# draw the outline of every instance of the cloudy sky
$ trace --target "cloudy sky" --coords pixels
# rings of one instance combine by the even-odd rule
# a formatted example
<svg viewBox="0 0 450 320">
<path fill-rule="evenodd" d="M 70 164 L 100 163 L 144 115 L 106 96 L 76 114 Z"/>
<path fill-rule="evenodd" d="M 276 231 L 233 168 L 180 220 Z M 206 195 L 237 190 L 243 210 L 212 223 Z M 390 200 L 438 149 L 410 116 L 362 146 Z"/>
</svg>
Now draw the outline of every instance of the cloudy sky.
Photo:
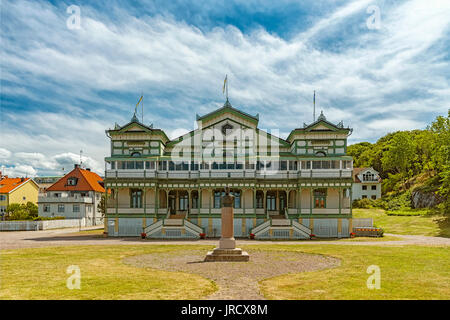
<svg viewBox="0 0 450 320">
<path fill-rule="evenodd" d="M 158 0 L 141 3 L 137 1 L 1 1 L 1 46 L 0 164 L 9 175 L 57 175 L 72 168 L 83 149 L 83 162 L 101 174 L 104 167 L 103 159 L 110 151 L 104 129 L 112 128 L 115 122 L 123 125 L 130 120 L 140 94 L 144 94 L 144 122 L 163 129 L 171 139 L 194 128 L 195 114 L 205 114 L 223 105 L 222 83 L 228 73 L 230 103 L 250 114 L 260 113 L 260 129 L 279 130 L 284 138 L 291 130 L 312 121 L 312 96 L 315 89 L 317 111 L 323 110 L 328 120 L 335 122 L 342 121 L 354 129 L 350 142 L 375 141 L 388 132 L 426 127 L 437 115 L 445 115 L 450 106 L 450 0 L 378 1 L 374 0 L 336 1 L 253 1 L 174 1 Z M 73 4 L 80 9 L 79 29 L 75 11 L 67 10 Z"/>
</svg>

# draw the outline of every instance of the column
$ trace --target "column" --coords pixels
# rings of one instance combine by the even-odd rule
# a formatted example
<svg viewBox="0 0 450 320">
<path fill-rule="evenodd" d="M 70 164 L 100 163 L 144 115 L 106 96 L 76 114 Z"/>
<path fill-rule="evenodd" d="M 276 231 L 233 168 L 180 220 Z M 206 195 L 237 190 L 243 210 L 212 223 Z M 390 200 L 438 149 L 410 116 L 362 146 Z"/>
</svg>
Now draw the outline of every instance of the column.
<svg viewBox="0 0 450 320">
<path fill-rule="evenodd" d="M 188 189 L 188 201 L 187 212 L 186 217 L 187 219 L 190 213 L 191 203 L 191 189 Z"/>
<path fill-rule="evenodd" d="M 143 200 L 144 204 L 143 202 L 144 212 L 144 218 L 146 214 L 146 196 L 147 188 L 145 187 L 143 188 L 143 192 L 144 202 Z"/>
<path fill-rule="evenodd" d="M 252 190 L 253 194 L 253 213 L 256 214 L 256 190 L 255 186 Z"/>
<path fill-rule="evenodd" d="M 209 202 L 209 215 L 211 215 L 212 204 L 213 194 L 213 189 L 209 189 L 210 193 Z"/>
<path fill-rule="evenodd" d="M 297 213 L 300 217 L 301 213 L 301 192 L 302 190 L 300 186 L 297 191 Z"/>
<path fill-rule="evenodd" d="M 198 214 L 202 213 L 201 212 L 202 204 L 202 190 L 201 188 L 197 189 L 199 190 L 198 193 L 199 191 L 198 196 L 198 202 L 199 200 L 198 207 Z"/>
<path fill-rule="evenodd" d="M 277 188 L 276 193 L 276 209 L 280 215 L 281 212 L 280 203 L 279 191 Z"/>
<path fill-rule="evenodd" d="M 242 189 L 241 194 L 241 203 L 243 211 L 244 216 L 245 214 L 245 190 L 247 189 Z"/>
<path fill-rule="evenodd" d="M 267 191 L 265 188 L 263 191 L 263 201 L 264 215 L 265 213 L 267 217 L 267 202 L 266 195 Z"/>
<path fill-rule="evenodd" d="M 159 203 L 160 197 L 158 185 L 156 183 L 155 192 L 155 206 L 154 210 L 155 214 L 157 214 L 159 210 Z"/>
<path fill-rule="evenodd" d="M 308 188 L 310 189 L 310 215 L 312 215 L 313 201 L 313 189 L 312 187 Z"/>
<path fill-rule="evenodd" d="M 342 199 L 341 195 L 342 191 L 341 187 L 338 187 L 339 204 L 339 214 L 341 214 L 342 202 L 341 197 Z"/>
</svg>

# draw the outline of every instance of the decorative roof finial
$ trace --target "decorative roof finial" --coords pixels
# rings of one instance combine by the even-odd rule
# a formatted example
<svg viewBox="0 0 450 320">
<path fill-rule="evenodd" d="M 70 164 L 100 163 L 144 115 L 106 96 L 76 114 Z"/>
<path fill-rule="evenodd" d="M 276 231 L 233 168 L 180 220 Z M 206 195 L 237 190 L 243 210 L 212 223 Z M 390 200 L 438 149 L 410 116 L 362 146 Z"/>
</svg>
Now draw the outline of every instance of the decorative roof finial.
<svg viewBox="0 0 450 320">
<path fill-rule="evenodd" d="M 137 119 L 136 113 L 134 113 L 132 118 L 131 121 L 132 122 L 139 122 L 138 117 Z"/>
<path fill-rule="evenodd" d="M 326 120 L 326 118 L 323 113 L 323 110 L 321 110 L 321 114 L 319 116 L 317 120 L 319 121 L 322 120 Z"/>
</svg>

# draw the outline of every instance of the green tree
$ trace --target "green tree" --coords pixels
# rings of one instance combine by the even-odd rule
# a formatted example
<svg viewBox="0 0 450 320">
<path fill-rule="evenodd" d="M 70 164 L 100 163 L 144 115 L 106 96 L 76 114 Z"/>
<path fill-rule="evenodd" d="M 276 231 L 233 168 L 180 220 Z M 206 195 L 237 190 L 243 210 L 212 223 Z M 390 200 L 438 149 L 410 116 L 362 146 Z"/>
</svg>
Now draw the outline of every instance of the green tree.
<svg viewBox="0 0 450 320">
<path fill-rule="evenodd" d="M 7 206 L 6 213 L 7 211 L 7 220 L 31 220 L 34 218 L 38 217 L 38 209 L 37 205 L 31 202 L 26 202 L 28 203 L 24 204 L 13 203 Z"/>
<path fill-rule="evenodd" d="M 415 145 L 413 140 L 409 132 L 397 132 L 392 138 L 388 147 L 382 158 L 382 166 L 383 170 L 392 172 L 393 173 L 397 173 L 401 175 L 403 179 L 403 183 L 411 174 L 410 171 L 413 161 L 415 157 Z"/>
</svg>

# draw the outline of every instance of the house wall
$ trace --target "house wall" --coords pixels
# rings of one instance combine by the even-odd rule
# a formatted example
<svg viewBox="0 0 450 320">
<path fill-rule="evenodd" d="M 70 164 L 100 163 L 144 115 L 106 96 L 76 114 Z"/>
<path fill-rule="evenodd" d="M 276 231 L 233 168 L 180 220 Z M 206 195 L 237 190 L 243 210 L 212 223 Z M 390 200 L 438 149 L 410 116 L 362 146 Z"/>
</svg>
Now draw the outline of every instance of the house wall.
<svg viewBox="0 0 450 320">
<path fill-rule="evenodd" d="M 37 204 L 38 200 L 38 197 L 39 187 L 30 180 L 29 180 L 18 188 L 13 191 L 9 193 L 9 197 L 8 204 L 16 203 L 23 204 L 24 204 L 30 201 L 31 202 L 35 204 Z"/>
<path fill-rule="evenodd" d="M 362 195 L 366 195 L 368 199 L 371 199 L 373 195 L 377 199 L 381 198 L 381 183 L 358 183 L 354 182 L 352 188 L 352 196 L 353 200 L 360 199 L 362 199 Z M 363 185 L 367 186 L 367 190 L 362 190 Z M 376 186 L 376 190 L 372 190 L 371 188 L 372 186 Z"/>
</svg>

